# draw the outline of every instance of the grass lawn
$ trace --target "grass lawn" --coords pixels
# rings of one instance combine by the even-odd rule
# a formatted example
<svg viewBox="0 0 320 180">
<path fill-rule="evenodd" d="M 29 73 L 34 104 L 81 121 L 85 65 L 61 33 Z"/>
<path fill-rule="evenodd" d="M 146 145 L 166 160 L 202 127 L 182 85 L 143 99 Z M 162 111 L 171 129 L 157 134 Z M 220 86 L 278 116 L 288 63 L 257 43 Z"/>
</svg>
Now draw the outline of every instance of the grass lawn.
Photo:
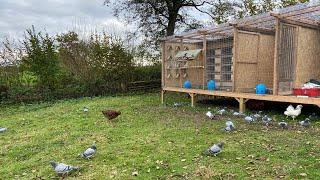
<svg viewBox="0 0 320 180">
<path fill-rule="evenodd" d="M 48 161 L 52 160 L 82 167 L 81 171 L 70 174 L 69 179 L 133 179 L 137 178 L 146 179 L 150 178 L 175 179 L 186 178 L 190 179 L 209 178 L 219 179 L 270 178 L 303 178 L 314 179 L 320 176 L 320 153 L 319 124 L 314 122 L 310 128 L 306 129 L 297 127 L 287 130 L 282 130 L 275 126 L 268 129 L 260 124 L 247 124 L 241 119 L 233 118 L 237 131 L 230 133 L 226 133 L 221 130 L 224 126 L 228 116 L 223 117 L 219 120 L 208 120 L 204 115 L 209 107 L 204 105 L 193 108 L 186 105 L 181 107 L 165 106 L 160 105 L 159 94 L 149 93 L 151 94 L 109 97 L 85 98 L 75 100 L 61 101 L 52 104 L 47 103 L 19 106 L 6 106 L 0 108 L 0 127 L 7 127 L 8 131 L 0 135 L 0 179 L 16 179 L 57 178 Z M 200 154 L 214 143 L 225 141 L 224 151 L 216 157 L 205 157 Z M 95 142 L 99 151 L 92 160 L 77 159 L 77 155 Z M 122 115 L 118 117 L 117 122 L 110 124 L 103 116 L 101 111 L 107 108 L 121 110 Z M 167 98 L 169 104 L 182 100 L 188 99 L 170 95 Z M 86 117 L 82 110 L 84 106 L 89 107 L 89 113 Z M 133 171 L 138 171 L 138 177 L 131 176 Z M 296 124 L 290 120 L 291 125 Z"/>
</svg>

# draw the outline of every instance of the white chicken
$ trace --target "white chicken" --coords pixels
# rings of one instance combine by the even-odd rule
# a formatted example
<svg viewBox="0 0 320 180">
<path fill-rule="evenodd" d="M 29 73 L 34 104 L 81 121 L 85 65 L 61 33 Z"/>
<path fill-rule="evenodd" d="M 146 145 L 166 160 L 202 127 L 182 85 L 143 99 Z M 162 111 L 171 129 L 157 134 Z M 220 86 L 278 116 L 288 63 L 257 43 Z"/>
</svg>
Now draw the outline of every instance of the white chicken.
<svg viewBox="0 0 320 180">
<path fill-rule="evenodd" d="M 295 109 L 292 105 L 289 105 L 284 113 L 284 116 L 285 114 L 288 118 L 289 116 L 293 118 L 293 120 L 302 113 L 301 112 L 303 106 L 302 105 L 298 105 Z"/>
</svg>

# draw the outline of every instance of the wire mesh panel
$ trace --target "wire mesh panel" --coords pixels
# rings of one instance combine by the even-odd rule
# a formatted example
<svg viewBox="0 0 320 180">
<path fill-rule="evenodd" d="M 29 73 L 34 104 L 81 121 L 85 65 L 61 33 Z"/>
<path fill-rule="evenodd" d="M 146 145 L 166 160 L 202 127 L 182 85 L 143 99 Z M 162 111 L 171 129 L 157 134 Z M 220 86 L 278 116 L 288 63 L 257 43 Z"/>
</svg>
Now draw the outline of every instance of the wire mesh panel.
<svg viewBox="0 0 320 180">
<path fill-rule="evenodd" d="M 295 77 L 296 59 L 296 27 L 290 25 L 284 24 L 283 23 L 280 27 L 280 38 L 279 51 L 278 69 L 279 85 L 279 92 L 288 92 L 292 90 Z"/>
<path fill-rule="evenodd" d="M 232 55 L 233 49 L 232 51 L 233 45 L 233 38 L 231 37 L 226 37 L 219 39 L 211 40 L 207 42 L 206 67 L 206 79 L 209 80 L 213 80 L 215 81 L 217 85 L 217 89 L 222 90 L 231 90 L 232 88 L 232 59 L 233 53 Z"/>
</svg>

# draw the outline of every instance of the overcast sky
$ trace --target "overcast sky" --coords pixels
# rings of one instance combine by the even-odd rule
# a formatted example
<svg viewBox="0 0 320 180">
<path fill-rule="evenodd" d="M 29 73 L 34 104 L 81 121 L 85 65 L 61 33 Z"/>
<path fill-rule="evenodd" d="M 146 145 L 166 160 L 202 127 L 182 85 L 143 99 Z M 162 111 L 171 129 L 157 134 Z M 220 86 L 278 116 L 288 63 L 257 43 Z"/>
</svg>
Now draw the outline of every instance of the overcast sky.
<svg viewBox="0 0 320 180">
<path fill-rule="evenodd" d="M 103 5 L 104 0 L 0 0 L 0 40 L 7 36 L 11 38 L 17 37 L 19 38 L 23 36 L 25 29 L 35 25 L 37 30 L 44 30 L 51 34 L 73 29 L 75 28 L 84 30 L 84 28 L 91 30 L 94 29 L 105 29 L 109 31 L 115 31 L 133 28 L 125 25 L 125 24 L 113 17 L 111 8 L 104 6 Z"/>
</svg>

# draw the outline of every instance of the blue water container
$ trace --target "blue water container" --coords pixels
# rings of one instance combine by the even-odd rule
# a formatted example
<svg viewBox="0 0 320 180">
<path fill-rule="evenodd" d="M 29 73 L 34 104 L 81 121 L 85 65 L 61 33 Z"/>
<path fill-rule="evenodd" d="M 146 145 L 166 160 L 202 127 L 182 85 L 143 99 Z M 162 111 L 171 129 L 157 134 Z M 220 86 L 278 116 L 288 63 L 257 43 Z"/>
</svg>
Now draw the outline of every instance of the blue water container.
<svg viewBox="0 0 320 180">
<path fill-rule="evenodd" d="M 215 90 L 216 86 L 215 81 L 213 80 L 209 80 L 207 84 L 208 91 L 209 90 Z"/>
<path fill-rule="evenodd" d="M 256 87 L 256 94 L 266 94 L 267 88 L 265 84 L 258 84 Z"/>
<path fill-rule="evenodd" d="M 189 89 L 191 88 L 191 82 L 189 81 L 185 81 L 184 84 L 184 88 Z"/>
</svg>

